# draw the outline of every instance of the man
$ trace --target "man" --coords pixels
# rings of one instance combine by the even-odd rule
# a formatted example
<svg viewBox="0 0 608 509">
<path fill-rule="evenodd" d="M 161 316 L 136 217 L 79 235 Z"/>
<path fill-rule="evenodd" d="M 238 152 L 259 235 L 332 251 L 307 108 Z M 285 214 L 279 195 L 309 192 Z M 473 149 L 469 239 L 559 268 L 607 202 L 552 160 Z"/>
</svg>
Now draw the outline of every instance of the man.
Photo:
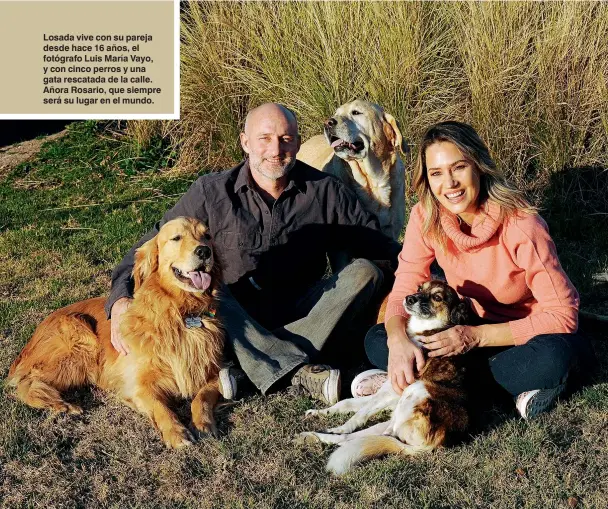
<svg viewBox="0 0 608 509">
<path fill-rule="evenodd" d="M 120 317 L 129 305 L 133 289 L 132 272 L 135 249 L 154 236 L 165 222 L 178 216 L 192 216 L 207 224 L 218 254 L 224 265 L 224 284 L 219 312 L 226 329 L 228 344 L 245 374 L 263 393 L 290 376 L 293 384 L 303 387 L 314 397 L 330 405 L 338 401 L 340 390 L 340 372 L 327 366 L 308 364 L 317 359 L 328 338 L 338 336 L 348 323 L 375 298 L 382 281 L 382 272 L 366 259 L 357 259 L 330 278 L 324 280 L 327 250 L 347 248 L 356 255 L 371 259 L 395 261 L 401 246 L 381 234 L 376 218 L 363 210 L 355 196 L 336 179 L 295 159 L 301 143 L 295 114 L 283 106 L 268 102 L 249 112 L 239 141 L 248 158 L 231 170 L 201 176 L 160 222 L 133 247 L 113 273 L 111 293 L 106 305 L 106 312 L 112 319 L 112 343 L 120 353 L 129 354 L 119 332 Z M 226 379 L 224 370 L 221 378 L 224 396 L 230 398 L 235 392 L 234 378 Z"/>
</svg>

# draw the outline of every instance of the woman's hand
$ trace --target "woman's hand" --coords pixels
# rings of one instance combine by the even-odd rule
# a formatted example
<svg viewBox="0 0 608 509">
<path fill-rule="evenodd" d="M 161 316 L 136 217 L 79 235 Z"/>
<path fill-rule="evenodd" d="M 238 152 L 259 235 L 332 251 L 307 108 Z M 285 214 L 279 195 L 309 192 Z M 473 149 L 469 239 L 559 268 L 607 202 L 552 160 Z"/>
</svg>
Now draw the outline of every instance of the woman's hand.
<svg viewBox="0 0 608 509">
<path fill-rule="evenodd" d="M 425 363 L 424 354 L 420 348 L 410 341 L 405 332 L 405 318 L 400 316 L 394 316 L 389 321 L 386 326 L 388 337 L 387 343 L 389 348 L 388 369 L 388 375 L 394 389 L 397 394 L 401 394 L 406 387 L 415 382 L 415 371 L 419 371 L 423 368 Z"/>
<path fill-rule="evenodd" d="M 477 327 L 457 325 L 451 328 L 427 337 L 420 338 L 420 341 L 429 352 L 427 356 L 431 357 L 450 356 L 462 354 L 480 345 L 480 335 Z"/>
</svg>

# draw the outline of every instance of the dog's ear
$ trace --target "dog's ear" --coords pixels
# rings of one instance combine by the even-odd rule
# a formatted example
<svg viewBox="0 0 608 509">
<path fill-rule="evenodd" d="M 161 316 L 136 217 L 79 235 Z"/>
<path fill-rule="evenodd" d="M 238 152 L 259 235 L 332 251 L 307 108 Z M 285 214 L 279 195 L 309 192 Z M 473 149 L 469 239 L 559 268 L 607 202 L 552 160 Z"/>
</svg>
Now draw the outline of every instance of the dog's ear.
<svg viewBox="0 0 608 509">
<path fill-rule="evenodd" d="M 136 250 L 135 255 L 135 262 L 133 271 L 134 283 L 134 292 L 138 289 L 146 278 L 147 278 L 158 269 L 158 246 L 156 237 L 153 237 Z"/>
<path fill-rule="evenodd" d="M 384 111 L 384 119 L 385 121 L 383 126 L 385 135 L 391 142 L 394 147 L 399 149 L 406 156 L 409 150 L 403 140 L 402 134 L 397 122 L 395 118 L 390 114 Z"/>
<path fill-rule="evenodd" d="M 470 309 L 469 305 L 465 300 L 461 300 L 457 306 L 451 311 L 450 316 L 450 320 L 453 325 L 464 325 L 468 323 L 470 318 Z"/>
</svg>

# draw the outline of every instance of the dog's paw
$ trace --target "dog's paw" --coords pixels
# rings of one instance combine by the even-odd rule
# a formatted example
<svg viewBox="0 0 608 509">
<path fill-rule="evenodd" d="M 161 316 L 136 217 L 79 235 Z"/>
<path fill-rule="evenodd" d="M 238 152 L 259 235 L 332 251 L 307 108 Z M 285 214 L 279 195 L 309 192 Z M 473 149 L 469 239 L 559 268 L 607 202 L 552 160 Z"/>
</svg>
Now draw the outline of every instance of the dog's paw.
<svg viewBox="0 0 608 509">
<path fill-rule="evenodd" d="M 315 432 L 302 432 L 297 435 L 297 436 L 295 440 L 296 443 L 301 444 L 305 444 L 320 443 L 320 439 L 319 438 Z"/>
<path fill-rule="evenodd" d="M 340 435 L 352 433 L 355 429 L 356 428 L 343 426 L 339 426 L 337 427 L 331 428 L 324 430 L 324 433 L 331 434 L 336 434 Z"/>
<path fill-rule="evenodd" d="M 74 415 L 80 415 L 84 412 L 81 406 L 71 404 L 67 403 L 69 404 L 66 404 L 68 413 Z"/>
<path fill-rule="evenodd" d="M 80 415 L 83 413 L 83 409 L 80 406 L 71 404 L 66 402 L 61 403 L 56 406 L 51 410 L 57 413 L 67 413 L 73 415 Z"/>
<path fill-rule="evenodd" d="M 163 433 L 163 441 L 167 447 L 173 449 L 177 449 L 193 445 L 196 441 L 192 433 L 185 428 L 175 428 Z"/>
<path fill-rule="evenodd" d="M 219 438 L 219 433 L 216 425 L 213 421 L 212 423 L 205 423 L 197 426 L 193 422 L 190 427 L 190 430 L 197 441 L 203 438 L 211 436 L 215 438 Z"/>
<path fill-rule="evenodd" d="M 313 409 L 306 410 L 305 417 L 315 416 L 317 415 L 321 415 L 323 414 L 323 410 Z"/>
</svg>

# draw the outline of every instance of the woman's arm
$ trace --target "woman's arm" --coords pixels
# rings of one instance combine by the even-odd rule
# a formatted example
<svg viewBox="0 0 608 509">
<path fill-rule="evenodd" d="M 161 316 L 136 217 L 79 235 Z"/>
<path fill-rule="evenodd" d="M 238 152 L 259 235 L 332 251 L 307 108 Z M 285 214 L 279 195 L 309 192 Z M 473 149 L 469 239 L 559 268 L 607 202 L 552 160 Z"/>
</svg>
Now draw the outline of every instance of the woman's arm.
<svg viewBox="0 0 608 509">
<path fill-rule="evenodd" d="M 407 320 L 407 314 L 403 306 L 404 297 L 415 292 L 419 284 L 429 279 L 430 275 L 430 265 L 435 256 L 433 250 L 425 242 L 421 231 L 422 223 L 422 209 L 420 205 L 416 205 L 412 208 L 406 229 L 403 247 L 398 258 L 399 264 L 395 276 L 395 282 L 387 303 L 385 318 L 385 323 L 389 351 L 388 368 L 389 378 L 395 391 L 399 394 L 410 384 L 415 381 L 415 370 L 421 370 L 425 363 L 423 351 L 409 340 L 405 331 Z"/>
<path fill-rule="evenodd" d="M 410 384 L 415 383 L 415 371 L 420 371 L 424 367 L 425 361 L 423 352 L 419 347 L 409 340 L 406 334 L 405 329 L 408 318 L 398 315 L 394 315 L 386 324 L 387 338 L 387 342 L 389 350 L 388 367 L 388 375 L 394 389 L 397 394 L 401 394 L 404 389 Z"/>
<path fill-rule="evenodd" d="M 419 338 L 424 345 L 425 349 L 429 350 L 429 357 L 450 356 L 465 353 L 475 347 L 486 347 L 511 346 L 515 344 L 509 323 L 504 323 L 500 324 L 487 324 L 479 326 L 465 326 L 459 325 L 425 338 Z"/>
<path fill-rule="evenodd" d="M 560 264 L 554 243 L 549 233 L 547 225 L 539 215 L 523 215 L 523 217 L 511 219 L 505 234 L 506 240 L 511 248 L 515 264 L 525 271 L 526 283 L 538 305 L 539 310 L 522 319 L 509 321 L 514 344 L 523 344 L 533 337 L 541 334 L 556 333 L 569 333 L 576 332 L 578 324 L 579 295 Z"/>
<path fill-rule="evenodd" d="M 483 347 L 511 346 L 515 344 L 509 323 L 501 323 L 497 324 L 487 324 L 471 328 L 476 329 L 475 334 L 479 341 L 478 346 Z"/>
<path fill-rule="evenodd" d="M 385 325 L 394 315 L 407 316 L 402 302 L 406 296 L 415 293 L 420 284 L 430 279 L 430 266 L 435 257 L 435 253 L 432 247 L 427 244 L 422 233 L 423 213 L 421 205 L 417 203 L 412 209 L 409 217 L 404 238 L 403 247 L 398 257 L 398 267 L 395 273 L 395 281 L 387 303 L 385 317 Z"/>
</svg>

